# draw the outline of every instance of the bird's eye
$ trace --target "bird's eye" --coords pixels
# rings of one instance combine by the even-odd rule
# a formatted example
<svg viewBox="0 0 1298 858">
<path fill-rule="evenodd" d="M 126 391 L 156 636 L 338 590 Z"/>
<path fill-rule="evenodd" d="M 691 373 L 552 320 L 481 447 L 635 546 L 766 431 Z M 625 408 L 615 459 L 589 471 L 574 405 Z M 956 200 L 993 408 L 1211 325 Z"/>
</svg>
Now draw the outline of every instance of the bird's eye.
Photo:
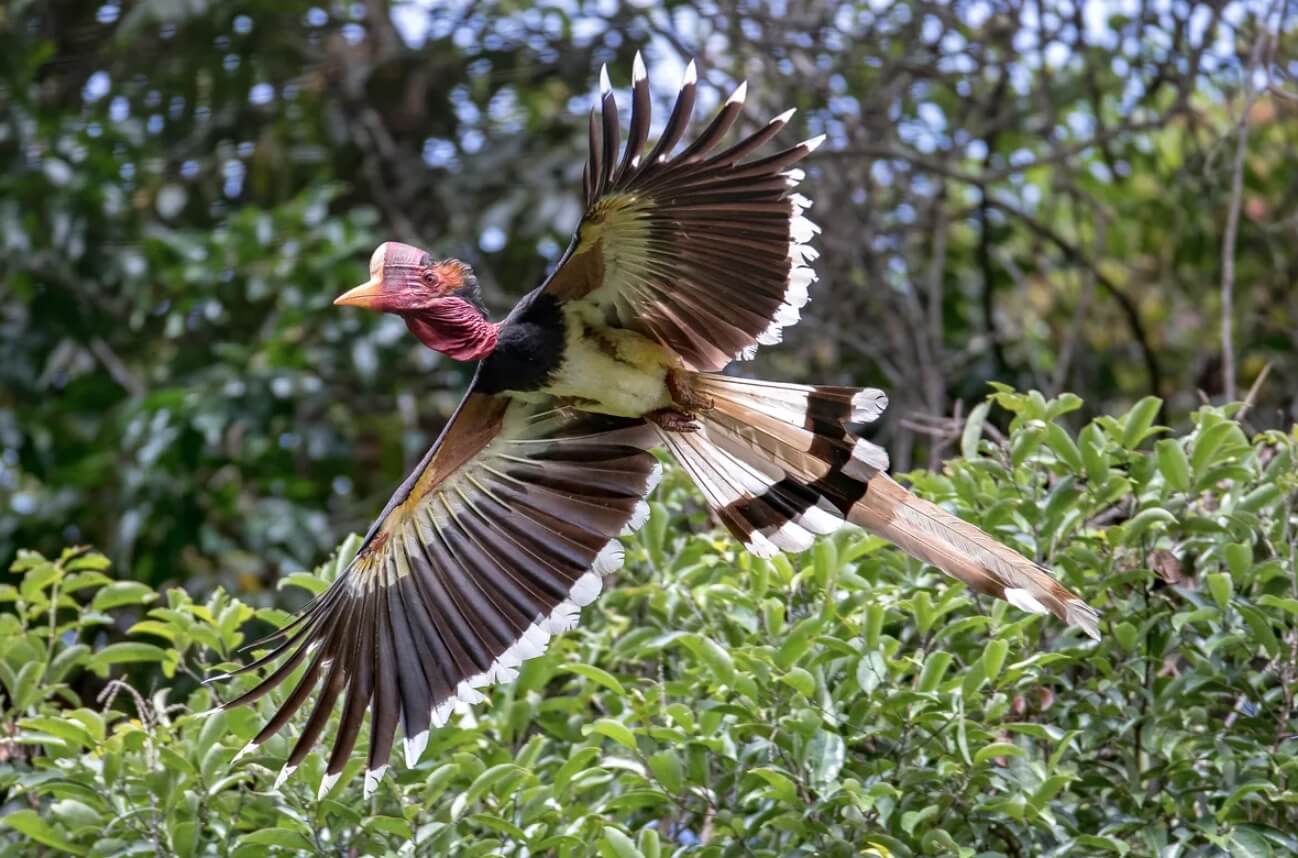
<svg viewBox="0 0 1298 858">
<path fill-rule="evenodd" d="M 424 270 L 421 274 L 421 279 L 423 283 L 429 286 L 435 285 L 438 281 L 437 274 L 431 270 Z"/>
</svg>

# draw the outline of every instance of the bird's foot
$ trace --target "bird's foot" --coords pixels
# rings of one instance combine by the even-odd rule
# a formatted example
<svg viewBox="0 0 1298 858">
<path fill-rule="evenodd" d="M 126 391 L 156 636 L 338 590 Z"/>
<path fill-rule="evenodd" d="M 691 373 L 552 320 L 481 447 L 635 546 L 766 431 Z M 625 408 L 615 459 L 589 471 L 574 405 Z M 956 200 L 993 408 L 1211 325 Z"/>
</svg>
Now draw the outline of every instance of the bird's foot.
<svg viewBox="0 0 1298 858">
<path fill-rule="evenodd" d="M 674 403 L 686 412 L 695 413 L 711 411 L 715 406 L 713 398 L 701 395 L 694 390 L 690 384 L 686 372 L 674 369 L 667 371 L 666 385 Z"/>
<path fill-rule="evenodd" d="M 698 432 L 702 425 L 692 415 L 673 408 L 661 408 L 646 414 L 645 419 L 658 426 L 665 431 L 679 433 Z"/>
</svg>

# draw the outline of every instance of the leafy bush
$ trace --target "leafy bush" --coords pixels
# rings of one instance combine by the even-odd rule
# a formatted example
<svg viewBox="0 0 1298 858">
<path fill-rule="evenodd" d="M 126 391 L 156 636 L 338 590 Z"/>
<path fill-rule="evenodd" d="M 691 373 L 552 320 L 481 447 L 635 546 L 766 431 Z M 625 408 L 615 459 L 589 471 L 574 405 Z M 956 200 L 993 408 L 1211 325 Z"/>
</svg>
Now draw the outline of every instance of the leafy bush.
<svg viewBox="0 0 1298 858">
<path fill-rule="evenodd" d="M 1143 400 L 1122 418 L 1099 417 L 1074 436 L 1061 419 L 1081 402 L 999 390 L 991 399 L 1014 414 L 1006 440 L 986 441 L 988 402 L 970 416 L 959 458 L 943 474 L 912 474 L 917 489 L 1051 565 L 1103 613 L 1104 641 L 1095 643 L 1056 622 L 983 601 L 872 537 L 844 531 L 801 556 L 762 562 L 706 528 L 705 514 L 678 472 L 658 490 L 649 524 L 629 545 L 627 568 L 577 630 L 557 640 L 490 700 L 435 732 L 416 770 L 397 766 L 370 802 L 360 799 L 360 755 L 323 802 L 314 800 L 324 761 L 315 754 L 279 790 L 270 787 L 292 737 L 277 737 L 232 765 L 273 704 L 224 712 L 212 706 L 255 680 L 251 675 L 211 688 L 197 680 L 233 662 L 249 619 L 278 625 L 286 612 L 248 607 L 222 591 L 199 603 L 181 591 L 110 580 L 99 555 L 70 550 L 54 561 L 27 553 L 13 566 L 21 580 L 0 590 L 12 611 L 0 617 L 0 792 L 6 796 L 0 848 L 18 855 L 38 845 L 79 855 L 331 852 L 337 854 L 660 856 L 1156 854 L 1260 856 L 1298 851 L 1298 726 L 1293 699 L 1298 660 L 1298 570 L 1294 535 L 1298 436 L 1267 433 L 1249 439 L 1227 409 L 1202 408 L 1184 438 L 1154 425 L 1159 401 Z M 356 549 L 354 538 L 316 576 L 299 573 L 284 583 L 317 592 Z"/>
</svg>

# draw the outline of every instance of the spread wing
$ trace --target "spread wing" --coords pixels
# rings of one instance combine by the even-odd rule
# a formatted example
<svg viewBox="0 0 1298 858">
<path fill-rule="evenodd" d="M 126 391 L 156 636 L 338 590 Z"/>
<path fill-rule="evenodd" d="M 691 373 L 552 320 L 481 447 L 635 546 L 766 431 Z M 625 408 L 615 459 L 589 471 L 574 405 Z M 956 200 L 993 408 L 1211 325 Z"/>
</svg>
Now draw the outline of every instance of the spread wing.
<svg viewBox="0 0 1298 858">
<path fill-rule="evenodd" d="M 342 715 L 319 795 L 333 787 L 354 748 L 367 708 L 370 713 L 370 739 L 365 786 L 368 795 L 386 770 L 398 723 L 402 726 L 407 763 L 413 766 L 427 745 L 429 726 L 443 726 L 456 702 L 480 702 L 480 687 L 514 678 L 522 661 L 542 654 L 551 635 L 572 628 L 582 607 L 599 595 L 602 577 L 622 566 L 622 549 L 616 536 L 641 524 L 649 511 L 642 499 L 657 482 L 659 467 L 650 450 L 657 436 L 643 421 L 590 414 L 548 404 L 536 405 L 471 391 L 425 458 L 394 495 L 345 572 L 292 622 L 263 643 L 275 643 L 270 652 L 240 672 L 279 661 L 278 667 L 253 689 L 224 705 L 228 707 L 256 701 L 304 665 L 306 670 L 277 711 L 241 754 L 258 746 L 282 728 L 318 687 L 319 697 L 277 780 L 277 786 L 296 769 L 321 734 L 336 703 L 342 698 Z"/>
<path fill-rule="evenodd" d="M 695 99 L 696 75 L 691 61 L 673 110 L 657 143 L 646 153 L 651 100 L 643 63 L 636 55 L 627 145 L 619 154 L 619 119 L 606 71 L 602 75 L 601 110 L 591 112 L 589 156 L 585 171 L 585 213 L 569 250 L 543 289 L 563 301 L 584 303 L 602 323 L 635 330 L 674 350 L 691 370 L 717 371 L 736 358 L 750 358 L 759 344 L 779 343 L 783 328 L 796 322 L 815 276 L 808 264 L 818 256 L 808 243 L 818 230 L 802 213 L 811 203 L 793 190 L 805 174 L 794 166 L 818 146 L 824 136 L 756 158 L 787 122 L 793 111 L 779 115 L 758 131 L 714 153 L 742 111 L 747 85 L 741 85 L 694 141 L 672 155 L 688 126 Z"/>
</svg>

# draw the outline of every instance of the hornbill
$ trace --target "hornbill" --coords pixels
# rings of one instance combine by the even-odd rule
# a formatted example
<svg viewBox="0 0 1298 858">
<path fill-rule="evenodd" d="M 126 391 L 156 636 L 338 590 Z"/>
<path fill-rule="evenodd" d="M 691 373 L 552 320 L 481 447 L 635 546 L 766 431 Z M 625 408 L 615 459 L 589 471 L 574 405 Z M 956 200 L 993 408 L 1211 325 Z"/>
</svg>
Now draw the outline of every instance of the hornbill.
<svg viewBox="0 0 1298 858">
<path fill-rule="evenodd" d="M 426 747 L 430 727 L 444 726 L 457 702 L 478 703 L 482 687 L 514 678 L 521 663 L 542 653 L 550 637 L 571 628 L 624 558 L 618 537 L 642 525 L 661 469 L 650 449 L 664 444 L 697 485 L 719 521 L 756 556 L 799 551 L 848 522 L 882 536 L 972 587 L 1028 611 L 1052 614 L 1097 638 L 1097 613 L 1035 563 L 939 507 L 919 499 L 886 475 L 887 452 L 858 434 L 888 403 L 881 390 L 759 381 L 720 374 L 731 362 L 781 340 L 782 329 L 797 322 L 815 276 L 814 224 L 803 215 L 811 202 L 793 190 L 805 176 L 796 166 L 824 140 L 823 136 L 768 153 L 764 151 L 789 120 L 791 109 L 727 148 L 717 148 L 742 110 L 747 86 L 741 84 L 693 141 L 677 150 L 691 118 L 698 83 L 692 62 L 660 138 L 648 149 L 651 98 L 643 62 L 635 57 L 628 141 L 620 148 L 618 112 L 605 69 L 599 107 L 591 110 L 582 221 L 554 272 L 497 324 L 488 320 L 470 267 L 394 241 L 380 245 L 370 261 L 370 279 L 335 302 L 397 314 L 424 344 L 457 360 L 479 362 L 470 389 L 436 442 L 388 502 L 354 558 L 328 589 L 266 642 L 273 647 L 243 671 L 280 661 L 260 683 L 225 706 L 254 702 L 300 668 L 302 676 L 245 753 L 279 731 L 319 687 L 319 694 L 276 784 L 298 768 L 341 698 L 342 715 L 319 794 L 333 787 L 355 746 L 366 709 L 371 713 L 365 793 L 383 777 L 400 723 L 407 765 L 415 765 Z"/>
</svg>

